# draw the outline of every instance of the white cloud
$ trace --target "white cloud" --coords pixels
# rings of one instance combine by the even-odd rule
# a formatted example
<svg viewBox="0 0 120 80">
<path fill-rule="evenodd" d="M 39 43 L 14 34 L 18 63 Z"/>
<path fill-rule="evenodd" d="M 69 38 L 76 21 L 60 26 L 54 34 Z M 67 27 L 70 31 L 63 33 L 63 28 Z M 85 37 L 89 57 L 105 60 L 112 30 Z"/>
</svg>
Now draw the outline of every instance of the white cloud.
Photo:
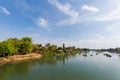
<svg viewBox="0 0 120 80">
<path fill-rule="evenodd" d="M 84 5 L 80 8 L 83 10 L 95 12 L 98 12 L 99 10 L 99 9 L 93 6 L 85 5 Z"/>
<path fill-rule="evenodd" d="M 60 3 L 59 0 L 48 0 L 50 4 L 51 4 L 57 8 L 59 10 L 65 14 L 71 17 L 67 18 L 69 19 L 64 19 L 58 22 L 57 25 L 63 26 L 66 25 L 71 25 L 78 24 L 86 22 L 95 22 L 106 21 L 110 21 L 119 20 L 120 18 L 120 7 L 117 3 L 117 5 L 113 5 L 111 0 L 111 4 L 109 4 L 103 5 L 103 7 L 101 6 L 98 10 L 98 8 L 92 5 L 88 5 L 84 4 L 81 8 L 81 10 L 86 10 L 84 13 L 81 11 L 77 11 L 69 4 L 68 3 L 64 4 Z M 95 13 L 90 13 L 86 12 L 87 11 L 93 12 Z M 109 3 L 108 1 L 107 3 Z"/>
<path fill-rule="evenodd" d="M 58 23 L 60 25 L 71 25 L 83 22 L 92 22 L 90 21 L 94 22 L 98 21 L 96 22 L 105 21 L 113 21 L 118 20 L 116 21 L 120 20 L 120 6 L 118 6 L 115 10 L 111 10 L 111 13 L 110 11 L 106 13 L 102 13 L 102 12 L 96 14 L 95 12 L 95 14 L 91 14 L 87 13 L 83 14 L 80 16 L 74 18 L 70 18 L 63 20 Z"/>
<path fill-rule="evenodd" d="M 101 34 L 96 34 L 95 36 L 96 38 L 101 40 L 104 39 L 104 36 L 100 35 Z"/>
<path fill-rule="evenodd" d="M 63 20 L 59 22 L 58 21 L 58 25 L 72 25 L 80 22 L 82 20 L 78 20 L 81 18 L 77 17 L 75 18 L 71 18 Z"/>
<path fill-rule="evenodd" d="M 0 11 L 1 11 L 6 14 L 8 15 L 12 14 L 4 7 L 0 7 Z"/>
<path fill-rule="evenodd" d="M 72 17 L 77 17 L 79 14 L 79 12 L 78 12 L 74 9 L 72 7 L 69 3 L 63 4 L 62 4 L 57 0 L 48 0 L 49 2 L 50 3 L 54 6 L 59 10 L 65 14 Z"/>
<path fill-rule="evenodd" d="M 38 26 L 45 28 L 48 28 L 48 21 L 41 17 L 40 16 L 37 20 L 37 22 L 36 22 Z"/>
<path fill-rule="evenodd" d="M 120 18 L 120 6 L 118 6 L 117 9 L 113 10 L 113 11 L 103 15 L 104 16 L 97 17 L 96 20 L 101 21 L 106 21 L 119 20 Z"/>
</svg>

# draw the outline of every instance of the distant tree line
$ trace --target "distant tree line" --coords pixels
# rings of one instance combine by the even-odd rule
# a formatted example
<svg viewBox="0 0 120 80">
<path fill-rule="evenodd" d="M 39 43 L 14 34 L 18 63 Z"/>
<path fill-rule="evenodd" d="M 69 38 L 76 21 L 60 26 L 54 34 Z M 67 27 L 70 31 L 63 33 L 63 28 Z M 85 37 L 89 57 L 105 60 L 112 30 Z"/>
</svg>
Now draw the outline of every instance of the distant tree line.
<svg viewBox="0 0 120 80">
<path fill-rule="evenodd" d="M 120 48 L 118 46 L 117 48 L 113 48 L 105 49 L 91 49 L 91 51 L 96 51 L 100 53 L 103 52 L 108 51 L 106 52 L 118 53 L 119 55 L 120 51 Z"/>
</svg>

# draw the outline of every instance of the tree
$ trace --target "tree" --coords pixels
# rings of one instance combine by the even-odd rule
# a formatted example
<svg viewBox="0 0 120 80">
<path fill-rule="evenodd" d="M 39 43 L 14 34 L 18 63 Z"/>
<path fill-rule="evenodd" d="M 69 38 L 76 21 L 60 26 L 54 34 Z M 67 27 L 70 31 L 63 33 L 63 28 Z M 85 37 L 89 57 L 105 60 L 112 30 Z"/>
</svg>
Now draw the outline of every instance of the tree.
<svg viewBox="0 0 120 80">
<path fill-rule="evenodd" d="M 55 45 L 51 45 L 49 48 L 50 51 L 54 52 L 57 48 L 57 46 Z"/>
<path fill-rule="evenodd" d="M 20 39 L 14 38 L 10 38 L 5 41 L 1 42 L 0 43 L 0 56 L 10 56 L 16 54 L 23 54 L 30 53 L 32 50 L 32 39 L 28 37 L 23 37 L 23 38 L 19 40 Z M 38 47 L 39 47 L 39 46 L 38 45 Z"/>
<path fill-rule="evenodd" d="M 9 43 L 11 43 L 11 46 L 12 44 L 14 48 L 16 52 L 15 52 L 17 55 L 20 45 L 19 40 L 16 38 L 10 38 L 6 41 Z"/>
<path fill-rule="evenodd" d="M 10 43 L 8 42 L 3 42 L 1 43 L 0 44 L 0 55 L 3 56 L 10 56 L 16 53 L 14 46 Z"/>
<path fill-rule="evenodd" d="M 40 48 L 38 44 L 33 44 L 32 47 L 32 52 L 39 53 L 40 53 Z"/>
<path fill-rule="evenodd" d="M 48 43 L 44 45 L 46 46 L 44 47 L 49 48 L 51 44 L 49 43 Z"/>
<path fill-rule="evenodd" d="M 58 50 L 63 50 L 63 48 L 62 47 L 58 47 Z"/>
<path fill-rule="evenodd" d="M 21 54 L 26 54 L 31 52 L 32 50 L 32 39 L 28 37 L 23 37 L 20 41 L 20 46 L 18 52 Z"/>
</svg>

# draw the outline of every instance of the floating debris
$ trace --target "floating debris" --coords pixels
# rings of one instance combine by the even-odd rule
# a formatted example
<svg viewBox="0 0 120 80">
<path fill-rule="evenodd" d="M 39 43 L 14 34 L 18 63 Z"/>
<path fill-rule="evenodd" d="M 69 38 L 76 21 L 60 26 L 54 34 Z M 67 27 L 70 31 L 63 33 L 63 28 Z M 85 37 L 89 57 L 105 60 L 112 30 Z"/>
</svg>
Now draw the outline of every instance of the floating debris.
<svg viewBox="0 0 120 80">
<path fill-rule="evenodd" d="M 87 57 L 87 55 L 85 54 L 82 55 L 85 57 Z"/>
<path fill-rule="evenodd" d="M 94 56 L 92 54 L 89 56 Z"/>
<path fill-rule="evenodd" d="M 113 57 L 109 54 L 103 54 L 107 57 Z"/>
</svg>

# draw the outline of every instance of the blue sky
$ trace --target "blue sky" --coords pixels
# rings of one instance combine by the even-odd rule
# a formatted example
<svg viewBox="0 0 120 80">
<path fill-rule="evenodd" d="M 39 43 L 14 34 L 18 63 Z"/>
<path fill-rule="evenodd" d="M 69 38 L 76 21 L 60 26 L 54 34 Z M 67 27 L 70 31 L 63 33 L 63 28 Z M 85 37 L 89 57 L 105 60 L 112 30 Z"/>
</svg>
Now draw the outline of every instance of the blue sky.
<svg viewBox="0 0 120 80">
<path fill-rule="evenodd" d="M 1 0 L 0 5 L 0 41 L 2 41 L 8 38 L 13 37 L 22 38 L 20 37 L 28 36 L 32 37 L 34 43 L 39 43 L 44 44 L 49 42 L 53 44 L 62 45 L 64 42 L 67 46 L 74 45 L 74 46 L 84 48 L 84 47 L 89 48 L 102 48 L 119 47 L 120 45 L 120 17 L 120 0 L 69 0 L 11 0 L 13 1 L 7 0 Z"/>
</svg>

